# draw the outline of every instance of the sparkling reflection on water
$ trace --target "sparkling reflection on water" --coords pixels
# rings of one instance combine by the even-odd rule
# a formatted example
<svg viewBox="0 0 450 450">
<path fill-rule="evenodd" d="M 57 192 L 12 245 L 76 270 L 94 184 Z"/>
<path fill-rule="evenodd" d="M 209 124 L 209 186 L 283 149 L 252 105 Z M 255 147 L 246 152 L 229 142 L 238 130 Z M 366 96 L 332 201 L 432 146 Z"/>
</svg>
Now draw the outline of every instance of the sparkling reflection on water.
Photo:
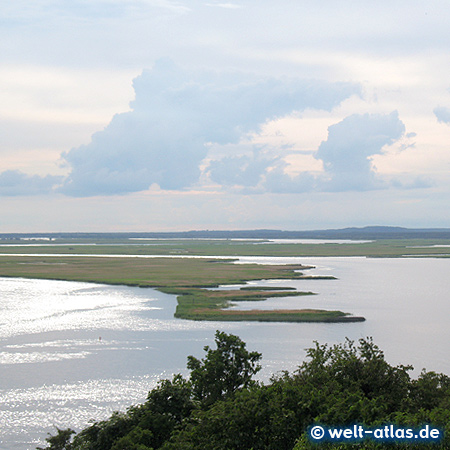
<svg viewBox="0 0 450 450">
<path fill-rule="evenodd" d="M 286 281 L 268 280 L 252 284 L 292 286 L 300 290 L 317 292 L 316 296 L 280 298 L 259 303 L 240 303 L 237 308 L 294 308 L 311 307 L 343 310 L 367 317 L 367 322 L 343 324 L 296 324 L 191 322 L 173 318 L 176 301 L 174 297 L 149 289 L 70 282 L 16 279 L 0 279 L 0 425 L 0 450 L 33 449 L 42 443 L 47 431 L 54 432 L 54 426 L 81 429 L 91 420 L 100 420 L 109 416 L 111 412 L 145 400 L 148 390 L 155 386 L 158 379 L 171 377 L 172 373 L 185 373 L 186 355 L 202 356 L 202 346 L 212 344 L 215 330 L 219 329 L 236 334 L 246 341 L 249 349 L 261 351 L 263 355 L 262 379 L 267 381 L 271 374 L 283 369 L 294 370 L 305 357 L 305 349 L 312 346 L 314 341 L 333 343 L 369 336 L 384 350 L 387 358 L 393 364 L 413 364 L 419 373 L 423 367 L 440 372 L 450 373 L 448 355 L 450 336 L 447 320 L 450 310 L 448 294 L 450 285 L 448 274 L 450 261 L 445 259 L 281 258 L 248 258 L 241 258 L 241 262 L 300 263 L 316 265 L 311 275 L 335 275 L 339 280 L 308 280 Z"/>
</svg>

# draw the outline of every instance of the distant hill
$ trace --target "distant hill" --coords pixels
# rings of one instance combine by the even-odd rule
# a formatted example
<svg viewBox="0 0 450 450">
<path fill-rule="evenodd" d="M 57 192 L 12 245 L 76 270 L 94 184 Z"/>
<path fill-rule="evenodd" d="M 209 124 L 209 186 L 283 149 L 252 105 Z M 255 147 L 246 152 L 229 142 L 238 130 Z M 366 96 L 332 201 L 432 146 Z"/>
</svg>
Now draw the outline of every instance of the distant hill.
<svg viewBox="0 0 450 450">
<path fill-rule="evenodd" d="M 378 226 L 366 226 L 368 227 L 359 228 L 353 227 L 341 229 L 337 229 L 319 230 L 300 232 L 303 236 L 318 239 L 390 239 L 435 238 L 450 239 L 450 229 L 445 228 L 433 229 L 413 229 L 400 227 Z"/>
<path fill-rule="evenodd" d="M 299 231 L 272 230 L 268 229 L 223 231 L 217 230 L 205 230 L 178 232 L 144 232 L 122 233 L 78 233 L 74 232 L 68 233 L 0 233 L 0 239 L 10 241 L 34 238 L 49 239 L 88 239 L 103 240 L 137 238 L 167 238 L 181 238 L 242 239 L 349 239 L 356 240 L 421 238 L 450 239 L 450 228 L 442 228 L 418 229 L 384 226 L 369 226 L 360 228 L 354 227 L 338 229 Z"/>
</svg>

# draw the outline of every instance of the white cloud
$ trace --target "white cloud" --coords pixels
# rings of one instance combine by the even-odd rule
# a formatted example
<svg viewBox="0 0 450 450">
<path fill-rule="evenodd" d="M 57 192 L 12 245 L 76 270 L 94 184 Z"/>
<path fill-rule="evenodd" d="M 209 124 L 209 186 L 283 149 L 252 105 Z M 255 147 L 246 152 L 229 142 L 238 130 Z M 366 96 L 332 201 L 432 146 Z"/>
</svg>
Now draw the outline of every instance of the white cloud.
<svg viewBox="0 0 450 450">
<path fill-rule="evenodd" d="M 332 191 L 361 190 L 368 190 L 381 187 L 372 168 L 370 157 L 382 153 L 384 146 L 390 145 L 402 137 L 406 130 L 396 111 L 387 115 L 371 114 L 353 115 L 336 124 L 329 127 L 327 140 L 321 143 L 315 157 L 323 161 L 326 179 L 324 189 Z"/>
<path fill-rule="evenodd" d="M 240 186 L 249 187 L 258 185 L 262 175 L 273 162 L 271 160 L 246 156 L 241 156 L 237 157 L 226 157 L 218 161 L 211 161 L 208 167 L 209 174 L 212 180 L 220 185 L 227 186 Z"/>
<path fill-rule="evenodd" d="M 294 193 L 317 191 L 341 192 L 346 191 L 361 191 L 388 188 L 389 184 L 378 177 L 372 163 L 371 158 L 384 153 L 384 148 L 401 139 L 405 131 L 405 127 L 395 111 L 390 114 L 354 114 L 333 125 L 328 128 L 328 136 L 312 154 L 320 162 L 323 169 L 319 171 L 312 171 L 310 166 L 303 170 L 297 165 L 295 172 L 288 168 L 289 157 L 295 157 L 295 151 L 287 145 L 284 149 L 278 148 L 278 155 L 255 146 L 252 155 L 228 157 L 210 163 L 209 172 L 212 180 L 218 183 L 231 186 L 237 185 L 245 188 L 243 192 L 248 192 L 250 187 L 254 187 L 257 192 Z M 399 180 L 395 180 L 395 187 L 406 187 Z M 415 180 L 413 186 L 419 186 Z M 426 186 L 422 181 L 420 187 Z M 302 163 L 307 160 L 301 158 Z"/>
<path fill-rule="evenodd" d="M 107 127 L 93 136 L 92 142 L 63 154 L 63 159 L 73 168 L 61 191 L 69 195 L 84 196 L 106 194 L 117 194 L 145 190 L 155 182 L 163 189 L 182 189 L 191 187 L 199 180 L 201 163 L 208 154 L 208 143 L 227 144 L 240 142 L 247 134 L 258 130 L 261 124 L 268 120 L 307 108 L 330 110 L 350 95 L 359 94 L 360 86 L 349 83 L 331 83 L 309 80 L 262 78 L 240 73 L 222 73 L 203 71 L 185 71 L 166 59 L 155 64 L 152 70 L 146 71 L 134 81 L 136 97 L 131 104 L 132 111 L 116 115 Z M 216 164 L 215 174 L 224 173 Z M 236 164 L 231 159 L 226 164 Z"/>
<path fill-rule="evenodd" d="M 53 191 L 56 184 L 62 181 L 62 177 L 48 175 L 44 177 L 36 175 L 28 175 L 16 170 L 9 170 L 0 173 L 0 196 L 31 196 L 47 194 Z"/>
<path fill-rule="evenodd" d="M 436 117 L 440 123 L 445 123 L 450 124 L 450 108 L 442 107 L 437 107 L 434 109 L 434 113 Z"/>
<path fill-rule="evenodd" d="M 238 4 L 232 3 L 205 3 L 206 6 L 217 7 L 218 7 L 226 9 L 239 9 L 243 7 L 243 6 Z"/>
</svg>

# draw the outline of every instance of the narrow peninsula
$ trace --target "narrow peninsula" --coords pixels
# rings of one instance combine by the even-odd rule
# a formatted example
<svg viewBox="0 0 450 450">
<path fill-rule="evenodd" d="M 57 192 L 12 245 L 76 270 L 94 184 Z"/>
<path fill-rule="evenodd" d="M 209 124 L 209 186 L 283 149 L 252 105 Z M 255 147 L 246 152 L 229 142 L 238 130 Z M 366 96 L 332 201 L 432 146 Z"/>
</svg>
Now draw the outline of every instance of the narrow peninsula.
<svg viewBox="0 0 450 450">
<path fill-rule="evenodd" d="M 239 301 L 252 301 L 259 302 L 269 298 L 314 295 L 314 292 L 300 292 L 287 287 L 272 288 L 256 287 L 224 290 L 214 289 L 222 285 L 237 285 L 260 280 L 287 280 L 307 278 L 302 272 L 310 267 L 302 265 L 233 264 L 233 260 L 216 259 L 206 257 L 190 259 L 181 257 L 141 257 L 129 254 L 123 257 L 98 254 L 98 246 L 95 254 L 90 255 L 48 254 L 19 255 L 7 254 L 0 255 L 0 276 L 33 278 L 102 283 L 154 288 L 177 296 L 178 304 L 175 313 L 176 318 L 195 320 L 237 321 L 310 322 L 345 322 L 364 321 L 364 317 L 357 317 L 341 311 L 331 311 L 319 309 L 286 309 L 266 310 L 257 308 L 249 310 L 229 309 Z"/>
</svg>

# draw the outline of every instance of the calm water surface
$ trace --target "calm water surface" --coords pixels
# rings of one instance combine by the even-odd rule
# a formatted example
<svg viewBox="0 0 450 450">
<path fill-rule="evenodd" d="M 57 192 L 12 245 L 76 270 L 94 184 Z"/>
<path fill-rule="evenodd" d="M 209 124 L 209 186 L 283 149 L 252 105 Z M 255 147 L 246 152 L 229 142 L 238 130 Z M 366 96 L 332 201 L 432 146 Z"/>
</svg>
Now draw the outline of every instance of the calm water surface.
<svg viewBox="0 0 450 450">
<path fill-rule="evenodd" d="M 0 450 L 31 449 L 43 444 L 46 433 L 55 431 L 53 427 L 82 429 L 90 420 L 106 419 L 111 412 L 145 400 L 148 391 L 162 378 L 170 378 L 173 373 L 186 373 L 186 355 L 203 356 L 203 345 L 212 345 L 215 329 L 239 335 L 251 350 L 263 352 L 263 370 L 259 378 L 267 381 L 271 374 L 283 369 L 294 370 L 305 358 L 305 349 L 312 346 L 314 341 L 333 343 L 341 342 L 347 337 L 354 340 L 371 335 L 392 364 L 413 364 L 416 376 L 422 368 L 450 374 L 449 348 L 450 330 L 447 323 L 450 311 L 450 283 L 449 279 L 450 259 L 286 258 L 258 258 L 244 257 L 240 262 L 279 263 L 300 263 L 316 265 L 311 275 L 335 275 L 339 280 L 264 281 L 250 284 L 292 286 L 300 290 L 313 291 L 319 295 L 294 298 L 281 298 L 258 303 L 257 308 L 298 308 L 309 307 L 341 310 L 366 317 L 366 322 L 341 324 L 303 324 L 191 322 L 172 318 L 176 303 L 175 297 L 147 289 L 69 282 L 15 279 L 0 279 Z M 242 302 L 235 307 L 247 309 L 255 307 L 255 303 Z"/>
</svg>

